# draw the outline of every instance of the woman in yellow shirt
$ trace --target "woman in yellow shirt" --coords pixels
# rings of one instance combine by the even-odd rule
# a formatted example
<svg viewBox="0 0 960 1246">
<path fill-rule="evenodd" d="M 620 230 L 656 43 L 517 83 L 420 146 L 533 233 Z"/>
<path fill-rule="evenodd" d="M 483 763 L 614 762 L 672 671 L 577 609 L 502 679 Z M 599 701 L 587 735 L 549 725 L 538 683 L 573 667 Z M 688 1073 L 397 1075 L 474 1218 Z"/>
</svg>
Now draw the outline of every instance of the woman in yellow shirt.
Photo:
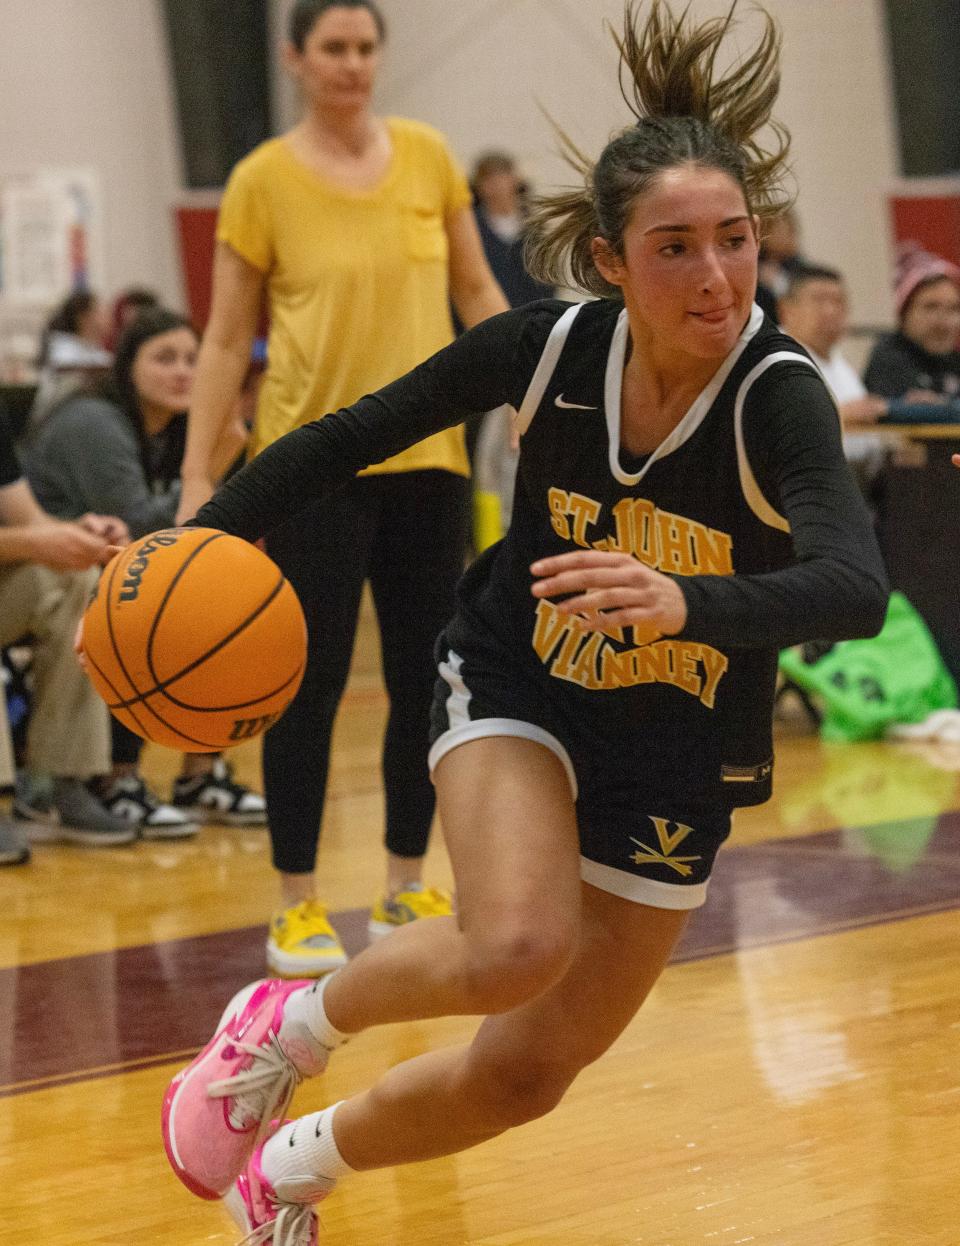
<svg viewBox="0 0 960 1246">
<path fill-rule="evenodd" d="M 437 130 L 414 121 L 375 116 L 370 102 L 386 28 L 373 0 L 297 0 L 291 12 L 286 62 L 304 93 L 304 116 L 291 132 L 260 145 L 232 171 L 218 220 L 211 315 L 202 344 L 184 462 L 181 520 L 190 517 L 214 490 L 210 465 L 241 388 L 264 294 L 269 308 L 268 367 L 260 393 L 251 449 L 254 454 L 293 428 L 354 401 L 404 374 L 453 339 L 449 300 L 468 327 L 508 307 L 484 259 L 465 178 Z M 462 569 L 468 520 L 467 461 L 459 428 L 440 433 L 371 469 L 336 497 L 306 511 L 268 535 L 267 548 L 298 592 L 308 621 L 310 655 L 302 689 L 282 720 L 264 738 L 264 779 L 274 864 L 281 876 L 282 910 L 272 919 L 266 954 L 272 971 L 295 976 L 321 975 L 347 959 L 315 893 L 313 873 L 323 809 L 333 720 L 347 677 L 363 583 L 369 578 L 379 621 L 390 712 L 384 747 L 387 884 L 371 915 L 371 934 L 384 933 L 408 920 L 450 911 L 448 896 L 422 886 L 421 874 L 434 804 L 427 764 L 428 718 L 434 680 L 433 642 L 454 608 L 454 587 Z"/>
</svg>

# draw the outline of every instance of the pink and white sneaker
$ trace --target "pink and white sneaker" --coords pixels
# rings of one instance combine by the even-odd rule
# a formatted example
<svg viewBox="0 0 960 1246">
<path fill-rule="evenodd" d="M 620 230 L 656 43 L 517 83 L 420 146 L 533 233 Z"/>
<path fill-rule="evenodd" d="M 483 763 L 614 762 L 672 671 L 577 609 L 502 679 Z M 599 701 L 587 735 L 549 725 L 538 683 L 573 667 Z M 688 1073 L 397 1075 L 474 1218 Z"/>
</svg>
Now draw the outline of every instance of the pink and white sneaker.
<svg viewBox="0 0 960 1246">
<path fill-rule="evenodd" d="M 312 1207 L 334 1189 L 335 1181 L 309 1176 L 286 1177 L 273 1186 L 262 1171 L 262 1144 L 254 1152 L 246 1167 L 225 1197 L 224 1204 L 236 1222 L 247 1233 L 238 1246 L 318 1246 L 318 1221 Z M 273 1131 L 282 1123 L 276 1120 Z"/>
<path fill-rule="evenodd" d="M 323 1072 L 331 1052 L 315 1040 L 305 1025 L 288 1025 L 282 1041 L 279 1037 L 286 999 L 296 990 L 316 985 L 308 981 L 262 980 L 245 987 L 229 1003 L 210 1042 L 193 1061 L 174 1078 L 165 1094 L 162 1115 L 162 1130 L 167 1156 L 176 1175 L 191 1192 L 205 1199 L 222 1198 L 243 1171 L 256 1147 L 270 1134 L 273 1118 L 284 1116 L 298 1084 L 305 1078 Z"/>
</svg>

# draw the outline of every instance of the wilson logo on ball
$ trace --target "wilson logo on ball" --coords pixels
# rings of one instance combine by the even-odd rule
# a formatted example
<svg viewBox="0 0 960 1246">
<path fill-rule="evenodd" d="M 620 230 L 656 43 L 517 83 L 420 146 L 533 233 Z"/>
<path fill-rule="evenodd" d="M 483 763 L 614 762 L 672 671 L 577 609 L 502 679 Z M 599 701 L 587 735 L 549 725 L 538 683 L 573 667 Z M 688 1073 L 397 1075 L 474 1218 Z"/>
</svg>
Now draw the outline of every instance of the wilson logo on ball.
<svg viewBox="0 0 960 1246">
<path fill-rule="evenodd" d="M 237 720 L 230 734 L 230 742 L 237 742 L 255 737 L 271 727 L 282 716 L 278 714 L 272 714 L 257 718 Z"/>
<path fill-rule="evenodd" d="M 172 535 L 158 535 L 146 541 L 137 551 L 137 555 L 125 569 L 124 577 L 118 597 L 118 602 L 127 602 L 136 600 L 139 594 L 142 578 L 148 566 L 150 557 L 157 549 L 176 545 L 177 537 Z"/>
</svg>

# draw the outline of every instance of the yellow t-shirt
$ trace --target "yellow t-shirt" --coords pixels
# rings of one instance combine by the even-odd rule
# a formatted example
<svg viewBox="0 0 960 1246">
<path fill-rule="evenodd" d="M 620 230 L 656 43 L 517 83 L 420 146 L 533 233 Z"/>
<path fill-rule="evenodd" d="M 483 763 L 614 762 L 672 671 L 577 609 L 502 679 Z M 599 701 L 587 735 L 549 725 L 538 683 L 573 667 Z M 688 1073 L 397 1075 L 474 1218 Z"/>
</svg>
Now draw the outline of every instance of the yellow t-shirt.
<svg viewBox="0 0 960 1246">
<path fill-rule="evenodd" d="M 471 202 L 466 180 L 439 132 L 422 123 L 392 118 L 387 120 L 393 149 L 392 160 L 380 184 L 371 191 L 352 191 L 328 182 L 301 162 L 283 138 L 265 141 L 236 166 L 224 191 L 216 236 L 266 276 L 270 314 L 268 368 L 261 387 L 250 453 L 255 454 L 292 429 L 349 404 L 399 377 L 449 343 L 453 336 L 449 299 L 447 220 Z M 469 471 L 460 427 L 436 434 L 368 471 L 375 473 L 439 468 L 466 475 Z"/>
</svg>

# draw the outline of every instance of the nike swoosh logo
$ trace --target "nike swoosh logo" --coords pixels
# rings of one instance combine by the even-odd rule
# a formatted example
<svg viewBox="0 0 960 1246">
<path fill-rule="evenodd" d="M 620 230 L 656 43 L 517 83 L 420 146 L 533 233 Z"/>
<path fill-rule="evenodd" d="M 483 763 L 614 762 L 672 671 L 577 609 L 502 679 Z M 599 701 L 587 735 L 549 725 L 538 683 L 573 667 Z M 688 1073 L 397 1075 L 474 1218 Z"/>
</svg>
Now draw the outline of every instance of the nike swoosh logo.
<svg viewBox="0 0 960 1246">
<path fill-rule="evenodd" d="M 597 407 L 565 401 L 562 395 L 555 397 L 555 407 L 562 409 L 597 410 Z"/>
</svg>

